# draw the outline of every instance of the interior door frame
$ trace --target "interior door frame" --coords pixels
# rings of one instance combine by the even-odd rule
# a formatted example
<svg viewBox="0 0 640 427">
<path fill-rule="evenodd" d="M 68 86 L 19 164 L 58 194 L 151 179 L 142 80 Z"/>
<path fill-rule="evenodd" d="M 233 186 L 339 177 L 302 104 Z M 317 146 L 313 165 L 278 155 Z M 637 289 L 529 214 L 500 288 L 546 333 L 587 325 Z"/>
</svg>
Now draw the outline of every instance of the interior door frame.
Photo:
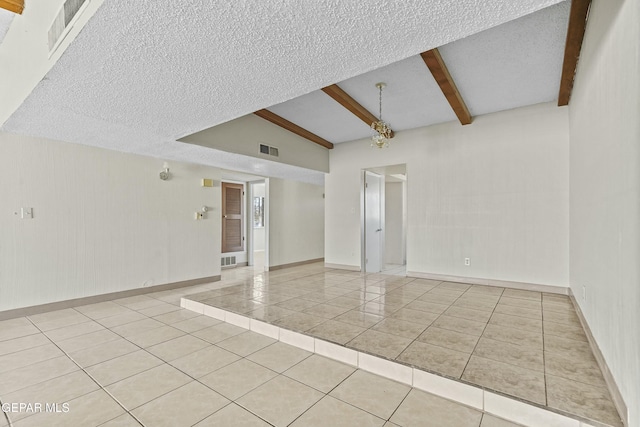
<svg viewBox="0 0 640 427">
<path fill-rule="evenodd" d="M 247 245 L 246 238 L 247 232 L 246 227 L 247 221 L 245 217 L 246 213 L 245 203 L 246 201 L 246 183 L 237 181 L 227 180 L 222 180 L 221 183 L 221 246 L 221 254 L 243 253 L 247 253 Z M 225 196 L 223 188 L 224 184 L 236 185 L 241 187 L 241 203 L 240 201 L 241 211 L 240 217 L 241 223 L 241 240 L 242 246 L 241 250 L 224 252 L 225 246 L 225 232 L 224 234 L 225 226 Z"/>
<path fill-rule="evenodd" d="M 366 190 L 365 186 L 366 182 L 366 176 L 367 172 L 379 175 L 381 179 L 380 192 L 380 220 L 381 224 L 380 251 L 380 257 L 381 271 L 384 271 L 385 253 L 385 210 L 385 175 L 365 169 L 362 169 L 360 174 L 361 178 L 360 193 L 360 213 L 361 235 L 361 272 L 367 272 L 366 267 L 366 257 L 367 259 L 366 249 Z"/>
</svg>

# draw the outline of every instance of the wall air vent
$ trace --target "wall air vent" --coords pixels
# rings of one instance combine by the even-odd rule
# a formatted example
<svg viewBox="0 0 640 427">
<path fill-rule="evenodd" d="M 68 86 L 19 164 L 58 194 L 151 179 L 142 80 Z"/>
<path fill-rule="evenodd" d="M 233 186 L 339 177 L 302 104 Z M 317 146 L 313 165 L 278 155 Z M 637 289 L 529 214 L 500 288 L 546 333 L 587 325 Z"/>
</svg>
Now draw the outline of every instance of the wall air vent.
<svg viewBox="0 0 640 427">
<path fill-rule="evenodd" d="M 226 257 L 222 257 L 221 260 L 221 266 L 224 267 L 236 267 L 237 265 L 236 256 L 230 256 Z"/>
<path fill-rule="evenodd" d="M 55 51 L 67 35 L 73 26 L 74 20 L 80 15 L 80 11 L 84 5 L 89 3 L 91 0 L 67 0 L 58 13 L 48 32 L 48 45 L 50 54 Z"/>
<path fill-rule="evenodd" d="M 277 157 L 279 156 L 279 151 L 277 147 L 273 147 L 263 144 L 259 144 L 259 151 L 261 154 L 265 154 Z"/>
</svg>

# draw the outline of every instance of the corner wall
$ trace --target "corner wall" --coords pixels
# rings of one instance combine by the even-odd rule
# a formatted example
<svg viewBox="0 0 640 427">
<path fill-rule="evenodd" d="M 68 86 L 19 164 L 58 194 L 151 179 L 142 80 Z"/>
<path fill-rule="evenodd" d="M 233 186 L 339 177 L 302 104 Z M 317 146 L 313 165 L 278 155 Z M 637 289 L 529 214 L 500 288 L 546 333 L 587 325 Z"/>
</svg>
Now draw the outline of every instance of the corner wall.
<svg viewBox="0 0 640 427">
<path fill-rule="evenodd" d="M 155 285 L 220 275 L 220 172 L 214 168 L 176 162 L 170 162 L 172 178 L 162 182 L 158 176 L 163 164 L 162 160 L 90 147 L 0 132 L 0 307 L 0 311 L 29 306 Z M 194 221 L 194 214 L 204 205 L 214 208 L 206 220 Z M 33 207 L 34 219 L 20 219 L 20 207 Z M 213 188 L 200 187 L 200 178 L 214 178 L 217 185 Z"/>
<path fill-rule="evenodd" d="M 541 104 L 478 117 L 467 127 L 454 122 L 396 133 L 390 148 L 382 150 L 371 149 L 367 140 L 338 144 L 330 153 L 331 173 L 326 176 L 326 263 L 360 268 L 360 179 L 361 169 L 407 163 L 407 271 L 560 286 L 568 286 L 568 235 L 569 225 L 568 190 L 568 128 L 567 109 L 550 104 Z M 464 266 L 465 257 L 471 258 L 471 266 Z"/>
<path fill-rule="evenodd" d="M 570 247 L 570 280 L 572 290 L 621 392 L 629 411 L 629 426 L 640 427 L 640 82 L 640 0 L 593 0 L 569 108 L 570 134 Z M 583 286 L 587 297 L 583 299 Z"/>
<path fill-rule="evenodd" d="M 268 239 L 269 268 L 300 262 L 324 258 L 324 187 L 315 185 L 270 177 L 267 181 Z"/>
</svg>

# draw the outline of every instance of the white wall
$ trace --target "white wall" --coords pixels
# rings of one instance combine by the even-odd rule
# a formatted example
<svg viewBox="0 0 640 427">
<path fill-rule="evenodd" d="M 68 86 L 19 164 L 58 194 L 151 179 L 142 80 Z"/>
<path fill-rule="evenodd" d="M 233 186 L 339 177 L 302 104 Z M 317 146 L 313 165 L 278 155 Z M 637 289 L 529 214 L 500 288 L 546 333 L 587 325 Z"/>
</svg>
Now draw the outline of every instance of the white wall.
<svg viewBox="0 0 640 427">
<path fill-rule="evenodd" d="M 294 181 L 270 178 L 267 185 L 268 233 L 268 253 L 269 257 L 268 266 L 273 267 L 298 262 L 316 259 L 324 257 L 324 210 L 323 187 Z"/>
<path fill-rule="evenodd" d="M 253 224 L 251 224 L 253 235 L 253 251 L 265 251 L 265 227 L 253 227 Z M 258 183 L 252 185 L 253 197 L 266 197 L 265 188 L 265 183 Z M 250 204 L 253 210 L 253 201 L 250 201 Z M 252 213 L 250 218 L 253 218 Z"/>
<path fill-rule="evenodd" d="M 403 218 L 404 217 L 403 200 L 403 189 L 404 183 L 400 182 L 385 182 L 385 264 L 404 264 Z"/>
<path fill-rule="evenodd" d="M 162 181 L 157 177 L 162 167 L 162 160 L 83 146 L 4 133 L 0 135 L 0 310 L 15 308 L 142 287 L 219 275 L 220 271 L 220 172 L 214 168 L 175 162 L 170 163 L 172 180 Z M 196 221 L 193 214 L 204 205 L 214 208 L 206 220 Z M 13 213 L 20 212 L 20 207 L 33 207 L 34 219 L 21 219 Z M 200 178 L 216 179 L 215 188 L 200 187 Z"/>
<path fill-rule="evenodd" d="M 326 176 L 326 248 L 325 263 L 352 266 L 360 266 L 360 169 L 407 163 L 407 271 L 564 286 L 568 286 L 568 131 L 567 108 L 559 108 L 552 103 L 533 106 L 477 117 L 471 125 L 463 126 L 454 122 L 397 133 L 390 148 L 382 150 L 371 149 L 367 140 L 338 144 L 330 153 L 331 173 Z M 471 257 L 471 266 L 464 267 L 464 257 Z"/>
<path fill-rule="evenodd" d="M 571 287 L 622 393 L 629 410 L 629 426 L 640 427 L 640 83 L 640 2 L 636 0 L 593 0 L 569 109 L 570 129 L 570 178 L 571 190 L 570 207 L 571 217 L 570 242 L 571 246 L 570 273 Z M 582 300 L 584 286 L 586 290 L 586 300 Z"/>
</svg>

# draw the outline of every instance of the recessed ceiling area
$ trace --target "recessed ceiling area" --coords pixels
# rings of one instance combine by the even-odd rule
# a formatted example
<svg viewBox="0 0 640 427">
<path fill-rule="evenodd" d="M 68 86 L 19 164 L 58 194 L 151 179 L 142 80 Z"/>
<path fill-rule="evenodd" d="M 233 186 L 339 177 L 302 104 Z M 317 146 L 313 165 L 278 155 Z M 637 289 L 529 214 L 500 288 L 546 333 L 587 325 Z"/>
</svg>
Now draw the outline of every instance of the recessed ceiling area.
<svg viewBox="0 0 640 427">
<path fill-rule="evenodd" d="M 482 30 L 499 31 L 492 38 L 510 44 L 510 31 L 521 30 L 522 22 L 505 29 L 499 25 L 521 18 L 534 20 L 528 27 L 532 32 L 539 25 L 533 39 L 550 30 L 561 32 L 561 25 L 549 27 L 545 13 L 553 15 L 558 23 L 567 7 L 557 0 L 478 0 L 402 2 L 375 0 L 367 3 L 326 0 L 314 2 L 283 1 L 209 2 L 202 0 L 186 3 L 165 0 L 136 2 L 117 0 L 104 2 L 61 57 L 13 115 L 2 126 L 3 131 L 107 148 L 122 151 L 240 170 L 250 173 L 322 182 L 322 173 L 177 142 L 179 138 L 265 108 L 272 108 L 290 120 L 336 143 L 370 135 L 368 126 L 354 117 L 318 89 L 336 83 L 374 114 L 378 115 L 375 82 L 385 80 L 388 85 L 383 94 L 383 117 L 399 130 L 456 119 L 418 54 L 443 45 L 442 57 L 462 81 L 466 71 L 481 82 L 458 83 L 474 99 L 474 85 L 485 84 L 480 74 L 487 64 L 469 59 L 456 66 L 456 42 L 473 50 Z M 502 68 L 507 60 L 516 62 L 503 73 L 526 69 L 526 54 L 539 58 L 542 52 L 523 52 L 505 47 L 501 61 L 493 62 Z M 478 111 L 543 101 L 530 98 L 521 100 L 493 101 L 489 107 L 473 99 L 467 101 Z M 525 34 L 515 39 L 523 49 L 544 48 L 549 56 L 558 49 L 526 38 Z M 490 69 L 486 82 L 499 81 L 500 70 Z M 513 75 L 510 81 L 522 81 L 523 88 L 531 83 Z M 508 60 L 508 53 L 520 55 Z"/>
</svg>

